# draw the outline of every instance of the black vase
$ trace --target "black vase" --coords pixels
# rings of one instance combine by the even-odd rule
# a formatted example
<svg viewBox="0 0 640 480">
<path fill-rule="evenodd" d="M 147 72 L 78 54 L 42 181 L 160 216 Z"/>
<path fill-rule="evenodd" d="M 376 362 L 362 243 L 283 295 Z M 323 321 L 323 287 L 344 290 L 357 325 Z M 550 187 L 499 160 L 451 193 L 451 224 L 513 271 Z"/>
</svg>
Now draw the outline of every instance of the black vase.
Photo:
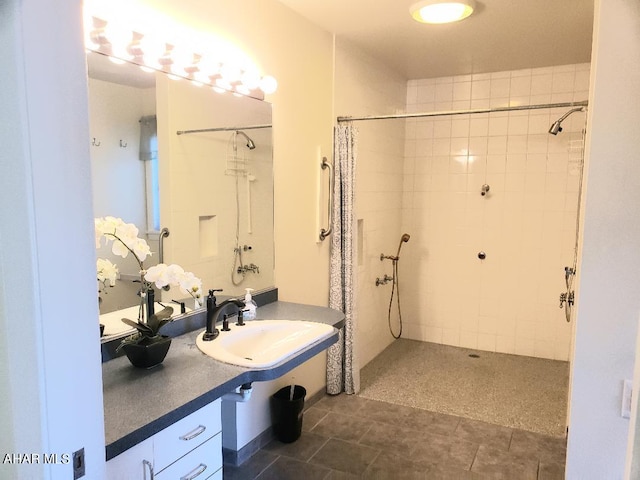
<svg viewBox="0 0 640 480">
<path fill-rule="evenodd" d="M 159 335 L 152 337 L 143 337 L 136 342 L 132 343 L 125 343 L 122 347 L 132 365 L 139 368 L 152 368 L 162 363 L 168 352 L 171 342 L 171 338 L 167 336 Z"/>
</svg>

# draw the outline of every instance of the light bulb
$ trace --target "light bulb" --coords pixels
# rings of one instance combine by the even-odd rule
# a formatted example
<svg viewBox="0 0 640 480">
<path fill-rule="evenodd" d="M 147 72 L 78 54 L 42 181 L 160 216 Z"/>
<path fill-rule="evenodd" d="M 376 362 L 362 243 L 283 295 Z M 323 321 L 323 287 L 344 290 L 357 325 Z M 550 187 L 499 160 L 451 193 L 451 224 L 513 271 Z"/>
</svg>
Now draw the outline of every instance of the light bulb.
<svg viewBox="0 0 640 480">
<path fill-rule="evenodd" d="M 260 89 L 266 94 L 270 94 L 274 93 L 277 89 L 278 84 L 276 79 L 271 76 L 265 76 L 260 80 L 259 85 Z"/>
</svg>

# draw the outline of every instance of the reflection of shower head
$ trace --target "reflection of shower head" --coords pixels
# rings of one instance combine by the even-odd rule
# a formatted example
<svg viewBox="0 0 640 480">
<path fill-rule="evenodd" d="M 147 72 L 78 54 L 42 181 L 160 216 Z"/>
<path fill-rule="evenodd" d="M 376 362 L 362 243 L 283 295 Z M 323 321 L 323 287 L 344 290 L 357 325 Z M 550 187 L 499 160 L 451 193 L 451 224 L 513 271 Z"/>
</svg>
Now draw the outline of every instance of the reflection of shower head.
<svg viewBox="0 0 640 480">
<path fill-rule="evenodd" d="M 399 244 L 397 253 L 396 257 L 399 257 L 400 251 L 403 243 L 405 243 L 409 241 L 410 237 L 410 235 L 406 233 L 404 233 L 401 238 Z"/>
<path fill-rule="evenodd" d="M 570 115 L 575 112 L 582 111 L 586 111 L 585 107 L 577 107 L 570 110 L 552 124 L 548 132 L 553 135 L 557 135 L 558 133 L 562 131 L 561 123 Z"/>
<path fill-rule="evenodd" d="M 257 147 L 256 146 L 252 139 L 246 135 L 243 131 L 237 130 L 236 133 L 236 135 L 242 135 L 247 141 L 247 142 L 246 146 L 251 150 L 255 149 Z"/>
</svg>

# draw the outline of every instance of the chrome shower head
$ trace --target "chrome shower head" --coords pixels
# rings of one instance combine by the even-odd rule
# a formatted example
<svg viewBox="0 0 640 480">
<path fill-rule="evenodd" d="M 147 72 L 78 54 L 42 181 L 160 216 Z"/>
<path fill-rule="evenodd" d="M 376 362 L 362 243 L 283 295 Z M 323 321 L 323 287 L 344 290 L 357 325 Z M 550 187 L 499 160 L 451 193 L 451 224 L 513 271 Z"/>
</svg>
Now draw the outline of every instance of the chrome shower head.
<svg viewBox="0 0 640 480">
<path fill-rule="evenodd" d="M 255 149 L 257 147 L 256 146 L 252 139 L 246 135 L 243 131 L 237 130 L 236 133 L 236 135 L 242 135 L 247 141 L 247 142 L 246 146 L 251 150 Z"/>
<path fill-rule="evenodd" d="M 567 112 L 552 124 L 548 131 L 549 134 L 556 135 L 562 131 L 561 123 L 570 115 L 575 112 L 582 111 L 586 111 L 586 109 L 583 105 L 572 109 Z"/>
<path fill-rule="evenodd" d="M 553 135 L 557 135 L 558 133 L 562 131 L 562 129 L 560 121 L 558 120 L 559 121 L 555 121 L 551 126 L 548 132 L 549 133 Z"/>
</svg>

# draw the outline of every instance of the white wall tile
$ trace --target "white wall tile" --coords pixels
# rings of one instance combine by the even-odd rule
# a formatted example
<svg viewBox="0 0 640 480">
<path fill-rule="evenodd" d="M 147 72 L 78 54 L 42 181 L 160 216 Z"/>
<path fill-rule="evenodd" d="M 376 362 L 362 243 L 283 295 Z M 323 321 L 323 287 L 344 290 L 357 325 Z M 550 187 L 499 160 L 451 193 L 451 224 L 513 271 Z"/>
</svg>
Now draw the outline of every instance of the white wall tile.
<svg viewBox="0 0 640 480">
<path fill-rule="evenodd" d="M 419 120 L 406 131 L 418 139 L 413 145 L 409 135 L 405 147 L 406 156 L 414 156 L 415 164 L 405 163 L 404 189 L 412 189 L 412 195 L 403 194 L 403 225 L 413 225 L 412 241 L 423 248 L 406 251 L 412 274 L 416 275 L 421 295 L 405 296 L 406 310 L 419 313 L 407 337 L 464 347 L 548 358 L 568 359 L 570 336 L 563 330 L 559 334 L 556 290 L 564 278 L 557 274 L 558 264 L 572 260 L 578 183 L 579 161 L 569 159 L 568 141 L 580 138 L 585 115 L 576 115 L 566 120 L 562 134 L 554 137 L 547 134 L 550 124 L 567 110 L 557 109 Z M 416 100 L 437 109 L 548 103 L 553 99 L 574 97 L 588 93 L 589 64 L 582 64 L 415 81 Z M 491 258 L 481 264 L 475 256 L 480 249 L 491 251 Z M 480 188 L 485 182 L 491 185 L 490 196 L 480 197 Z M 451 275 L 451 269 L 466 272 L 462 278 Z M 407 180 L 413 170 L 414 182 Z M 522 256 L 523 251 L 539 253 Z"/>
<path fill-rule="evenodd" d="M 491 98 L 491 83 L 489 79 L 485 80 L 472 81 L 471 94 L 471 100 L 487 99 Z"/>
</svg>

